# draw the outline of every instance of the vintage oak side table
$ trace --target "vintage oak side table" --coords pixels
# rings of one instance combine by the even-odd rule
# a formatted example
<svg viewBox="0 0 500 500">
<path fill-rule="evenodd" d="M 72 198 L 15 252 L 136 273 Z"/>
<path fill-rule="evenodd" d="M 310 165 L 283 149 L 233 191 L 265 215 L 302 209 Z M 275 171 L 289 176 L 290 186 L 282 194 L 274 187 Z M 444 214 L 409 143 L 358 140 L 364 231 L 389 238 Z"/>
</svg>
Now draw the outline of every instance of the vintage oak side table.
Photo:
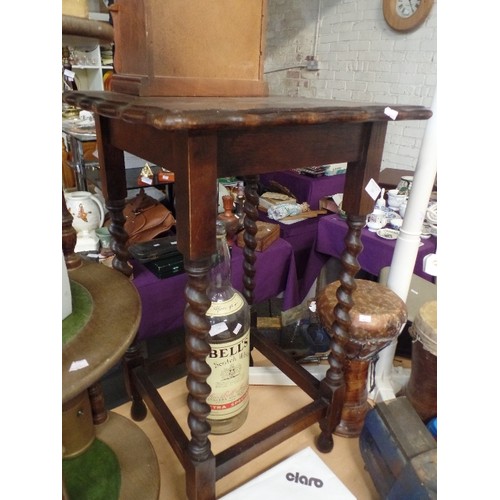
<svg viewBox="0 0 500 500">
<path fill-rule="evenodd" d="M 209 371 L 205 359 L 210 350 L 206 339 L 210 328 L 204 314 L 210 305 L 205 292 L 211 255 L 215 250 L 215 225 L 217 206 L 217 177 L 245 176 L 247 203 L 245 222 L 245 293 L 249 302 L 253 302 L 254 259 L 258 196 L 256 189 L 259 174 L 280 170 L 331 163 L 347 162 L 343 207 L 348 215 L 349 230 L 346 236 L 346 249 L 341 259 L 343 265 L 333 328 L 340 339 L 345 338 L 350 324 L 349 316 L 355 284 L 354 276 L 359 269 L 357 258 L 362 249 L 360 234 L 366 215 L 372 211 L 375 202 L 365 189 L 371 178 L 378 180 L 389 115 L 384 112 L 386 105 L 345 103 L 328 100 L 279 97 L 140 97 L 111 92 L 64 92 L 64 101 L 95 113 L 98 150 L 104 194 L 111 217 L 110 231 L 113 237 L 114 267 L 127 275 L 131 274 L 126 247 L 127 235 L 123 229 L 126 189 L 123 150 L 174 171 L 176 178 L 176 208 L 178 247 L 183 254 L 188 279 L 185 292 L 187 304 L 185 312 L 187 378 L 190 437 L 186 436 L 159 395 L 139 362 L 127 360 L 133 419 L 144 419 L 143 398 L 186 471 L 186 489 L 189 500 L 210 500 L 215 498 L 215 481 L 309 426 L 319 421 L 321 431 L 316 442 L 319 451 L 328 452 L 333 448 L 332 434 L 339 420 L 345 389 L 342 367 L 344 352 L 340 343 L 332 343 L 328 373 L 320 383 L 256 330 L 252 330 L 252 345 L 268 358 L 311 397 L 311 403 L 235 445 L 213 456 L 209 439 L 210 429 L 206 420 L 209 410 L 206 399 L 210 389 L 206 381 Z M 426 120 L 432 116 L 431 111 L 421 106 L 392 106 L 397 113 L 396 120 Z"/>
</svg>

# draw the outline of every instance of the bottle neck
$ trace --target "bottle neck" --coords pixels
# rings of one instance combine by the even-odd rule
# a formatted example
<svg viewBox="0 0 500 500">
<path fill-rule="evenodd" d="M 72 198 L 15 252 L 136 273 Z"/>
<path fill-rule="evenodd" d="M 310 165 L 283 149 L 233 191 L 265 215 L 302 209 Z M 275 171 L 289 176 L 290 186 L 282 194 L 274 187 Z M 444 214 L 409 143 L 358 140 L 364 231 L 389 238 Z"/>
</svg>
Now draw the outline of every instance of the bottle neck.
<svg viewBox="0 0 500 500">
<path fill-rule="evenodd" d="M 215 291 L 230 288 L 232 288 L 231 279 L 231 261 L 229 249 L 226 236 L 226 231 L 223 223 L 217 220 L 216 229 L 216 252 L 214 256 L 214 261 L 209 273 L 209 289 Z"/>
</svg>

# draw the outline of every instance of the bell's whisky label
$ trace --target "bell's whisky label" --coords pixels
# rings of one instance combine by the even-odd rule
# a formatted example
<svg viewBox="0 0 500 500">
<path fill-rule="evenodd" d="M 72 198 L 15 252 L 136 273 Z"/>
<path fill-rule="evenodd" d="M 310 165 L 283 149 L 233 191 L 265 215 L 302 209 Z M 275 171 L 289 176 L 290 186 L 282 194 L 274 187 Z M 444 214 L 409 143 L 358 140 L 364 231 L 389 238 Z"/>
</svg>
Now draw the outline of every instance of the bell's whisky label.
<svg viewBox="0 0 500 500">
<path fill-rule="evenodd" d="M 250 341 L 250 331 L 248 330 L 243 336 L 231 341 L 211 345 L 211 351 L 207 358 L 207 362 L 212 371 L 207 380 L 211 388 L 211 395 L 206 399 L 211 408 L 210 418 L 214 420 L 228 419 L 237 415 L 244 410 L 248 403 Z"/>
<path fill-rule="evenodd" d="M 211 305 L 206 313 L 206 315 L 210 317 L 214 316 L 218 317 L 222 317 L 231 315 L 239 311 L 244 305 L 244 300 L 239 294 L 235 294 L 230 299 L 226 301 L 216 302 L 212 302 Z"/>
</svg>

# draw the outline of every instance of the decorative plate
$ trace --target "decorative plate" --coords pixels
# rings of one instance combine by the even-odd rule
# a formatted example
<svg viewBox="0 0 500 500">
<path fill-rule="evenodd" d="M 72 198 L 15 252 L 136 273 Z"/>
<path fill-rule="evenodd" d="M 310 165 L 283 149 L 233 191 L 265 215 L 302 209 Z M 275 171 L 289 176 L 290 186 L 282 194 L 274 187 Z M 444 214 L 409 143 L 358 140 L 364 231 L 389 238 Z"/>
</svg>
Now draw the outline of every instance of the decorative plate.
<svg viewBox="0 0 500 500">
<path fill-rule="evenodd" d="M 376 234 L 380 237 L 384 239 L 391 240 L 397 239 L 398 235 L 399 235 L 399 231 L 392 229 L 384 228 L 377 231 Z"/>
<path fill-rule="evenodd" d="M 391 210 L 387 210 L 389 211 L 386 211 L 385 216 L 388 222 L 388 224 L 391 220 L 396 219 L 402 219 L 401 215 Z"/>
</svg>

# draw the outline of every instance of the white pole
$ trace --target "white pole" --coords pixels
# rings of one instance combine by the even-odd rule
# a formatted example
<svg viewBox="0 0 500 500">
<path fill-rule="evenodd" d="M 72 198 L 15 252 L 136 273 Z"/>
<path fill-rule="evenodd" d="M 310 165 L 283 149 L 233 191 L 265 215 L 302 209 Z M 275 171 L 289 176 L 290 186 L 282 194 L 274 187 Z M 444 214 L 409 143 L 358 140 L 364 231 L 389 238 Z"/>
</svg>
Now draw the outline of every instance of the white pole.
<svg viewBox="0 0 500 500">
<path fill-rule="evenodd" d="M 423 137 L 422 146 L 414 175 L 413 182 L 402 226 L 396 244 L 388 276 L 387 286 L 406 302 L 420 242 L 420 235 L 430 196 L 432 191 L 437 170 L 437 88 L 431 108 L 433 115 L 429 120 Z M 397 392 L 401 387 L 401 383 L 397 383 L 397 377 L 394 372 L 393 362 L 397 344 L 397 339 L 380 352 L 376 366 L 375 381 L 375 388 L 371 396 L 376 402 L 394 399 Z"/>
</svg>

